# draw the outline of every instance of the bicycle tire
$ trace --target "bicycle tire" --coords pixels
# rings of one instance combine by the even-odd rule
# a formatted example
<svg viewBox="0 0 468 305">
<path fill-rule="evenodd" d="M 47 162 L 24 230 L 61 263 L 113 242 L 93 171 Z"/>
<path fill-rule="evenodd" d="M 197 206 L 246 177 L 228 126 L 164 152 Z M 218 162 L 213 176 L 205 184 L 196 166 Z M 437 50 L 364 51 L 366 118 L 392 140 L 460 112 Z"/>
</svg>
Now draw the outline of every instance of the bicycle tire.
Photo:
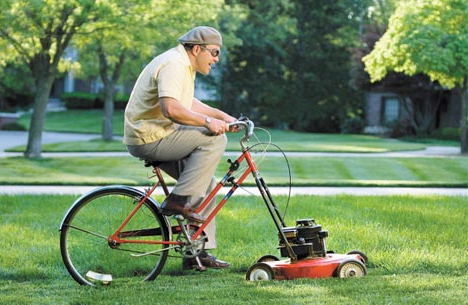
<svg viewBox="0 0 468 305">
<path fill-rule="evenodd" d="M 126 186 L 111 186 L 99 188 L 77 199 L 66 213 L 60 226 L 60 247 L 63 263 L 74 280 L 83 285 L 111 284 L 111 282 L 130 281 L 137 279 L 148 281 L 154 280 L 161 271 L 167 259 L 169 250 L 167 244 L 152 244 L 126 243 L 110 246 L 108 239 L 143 196 L 142 192 Z M 131 232 L 125 239 L 167 241 L 171 239 L 168 219 L 160 213 L 157 203 L 151 198 L 147 198 L 122 231 Z M 150 236 L 134 236 L 145 229 L 155 229 Z M 142 255 L 136 257 L 131 255 Z"/>
</svg>

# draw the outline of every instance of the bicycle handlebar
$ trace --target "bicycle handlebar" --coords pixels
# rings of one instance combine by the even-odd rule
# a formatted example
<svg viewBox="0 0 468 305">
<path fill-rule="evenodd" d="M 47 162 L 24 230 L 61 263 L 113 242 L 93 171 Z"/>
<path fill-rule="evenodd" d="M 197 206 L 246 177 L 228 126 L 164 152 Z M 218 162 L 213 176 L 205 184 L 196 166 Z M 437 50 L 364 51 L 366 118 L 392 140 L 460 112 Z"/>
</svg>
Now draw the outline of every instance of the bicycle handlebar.
<svg viewBox="0 0 468 305">
<path fill-rule="evenodd" d="M 244 136 L 240 138 L 239 142 L 244 148 L 244 143 L 249 140 L 253 133 L 254 129 L 254 123 L 250 120 L 248 118 L 244 117 L 234 122 L 228 123 L 229 127 L 233 126 L 237 126 L 245 129 L 244 134 Z"/>
</svg>

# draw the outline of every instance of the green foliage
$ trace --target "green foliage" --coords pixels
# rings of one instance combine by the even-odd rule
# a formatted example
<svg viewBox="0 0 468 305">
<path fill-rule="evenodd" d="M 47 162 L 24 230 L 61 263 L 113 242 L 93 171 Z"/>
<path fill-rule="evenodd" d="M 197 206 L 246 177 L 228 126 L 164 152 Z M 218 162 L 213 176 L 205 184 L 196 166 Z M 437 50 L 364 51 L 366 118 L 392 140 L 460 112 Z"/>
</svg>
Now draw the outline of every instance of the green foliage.
<svg viewBox="0 0 468 305">
<path fill-rule="evenodd" d="M 451 89 L 457 86 L 461 89 L 460 100 L 460 146 L 463 153 L 468 153 L 468 134 L 467 130 L 468 104 L 468 95 L 466 91 L 468 87 L 468 21 L 466 17 L 468 13 L 468 3 L 464 0 L 412 0 L 410 1 L 401 1 L 390 20 L 388 30 L 376 44 L 373 51 L 363 58 L 364 63 L 372 81 L 380 80 L 390 71 L 402 72 L 408 75 L 413 75 L 419 73 L 426 75 L 434 82 L 438 82 L 441 86 Z"/>
<path fill-rule="evenodd" d="M 340 127 L 341 133 L 348 134 L 360 134 L 363 132 L 365 124 L 364 120 L 360 117 L 355 117 L 349 118 L 342 120 Z"/>
<path fill-rule="evenodd" d="M 233 113 L 245 113 L 266 125 L 305 131 L 339 131 L 340 120 L 360 113 L 360 100 L 355 91 L 348 87 L 349 55 L 348 49 L 358 31 L 353 19 L 347 18 L 353 1 L 298 1 L 294 2 L 279 0 L 273 1 L 238 1 L 244 9 L 240 26 L 236 29 L 236 34 L 243 42 L 242 47 L 230 50 L 226 69 L 222 76 L 222 107 Z"/>
<path fill-rule="evenodd" d="M 241 16 L 240 23 L 234 30 L 235 36 L 242 40 L 242 46 L 230 48 L 222 76 L 221 89 L 221 107 L 236 115 L 243 113 L 253 117 L 257 117 L 270 123 L 273 119 L 267 118 L 281 111 L 282 107 L 278 107 L 280 103 L 285 97 L 283 86 L 287 72 L 286 52 L 285 47 L 294 30 L 294 21 L 288 14 L 289 5 L 286 1 L 276 0 L 274 1 L 230 1 L 238 2 L 241 8 L 241 13 L 235 11 L 231 12 Z M 221 20 L 222 25 L 235 16 L 224 16 L 227 21 Z M 268 110 L 266 104 L 269 104 Z"/>
<path fill-rule="evenodd" d="M 450 140 L 455 141 L 459 140 L 460 136 L 460 129 L 458 128 L 452 128 L 446 127 L 448 128 L 443 128 L 436 130 L 433 134 L 434 138 L 440 139 L 443 140 Z"/>
<path fill-rule="evenodd" d="M 4 64 L 9 62 L 26 64 L 30 69 L 34 78 L 40 77 L 41 73 L 56 71 L 61 57 L 71 38 L 86 22 L 97 19 L 96 12 L 106 4 L 95 5 L 93 0 L 76 0 L 20 1 L 5 0 L 1 2 L 0 7 L 3 13 L 0 18 L 0 24 L 3 29 L 0 33 L 0 44 L 5 46 L 4 52 L 0 52 L 0 63 Z M 47 67 L 42 64 L 50 64 L 52 71 L 39 70 Z"/>
<path fill-rule="evenodd" d="M 0 111 L 6 111 L 22 109 L 27 109 L 32 105 L 33 87 L 33 82 L 26 66 L 15 64 L 7 64 L 3 68 L 0 63 Z"/>
<path fill-rule="evenodd" d="M 8 123 L 1 126 L 1 130 L 7 130 L 20 131 L 24 131 L 27 129 L 24 126 L 16 122 L 12 123 Z"/>
<path fill-rule="evenodd" d="M 105 12 L 111 1 L 75 0 L 50 0 L 44 1 L 6 0 L 0 2 L 0 9 L 2 13 L 0 17 L 0 49 L 0 66 L 4 66 L 8 63 L 21 64 L 28 68 L 34 81 L 34 104 L 27 149 L 24 155 L 32 158 L 41 156 L 41 139 L 39 135 L 42 131 L 47 103 L 55 77 L 60 68 L 61 64 L 67 61 L 63 57 L 65 50 L 74 36 L 78 33 L 85 33 L 94 28 L 87 28 L 87 24 L 91 26 L 104 16 L 101 12 Z"/>
<path fill-rule="evenodd" d="M 60 97 L 61 100 L 65 102 L 66 108 L 71 110 L 84 109 L 103 109 L 104 105 L 104 99 L 102 94 L 96 94 L 84 92 L 70 92 L 66 93 L 63 93 Z M 117 93 L 114 98 L 114 108 L 120 110 L 124 109 L 129 98 L 129 94 Z"/>
<path fill-rule="evenodd" d="M 463 85 L 464 78 L 468 73 L 468 26 L 466 17 L 468 13 L 468 3 L 463 0 L 413 0 L 400 2 L 394 14 L 390 19 L 388 30 L 375 46 L 374 50 L 367 56 L 363 60 L 366 66 L 366 70 L 370 75 L 372 81 L 380 80 L 391 70 L 412 75 L 419 73 L 427 74 L 433 81 L 437 81 L 442 85 L 452 89 L 456 84 Z"/>
<path fill-rule="evenodd" d="M 112 113 L 114 108 L 123 109 L 126 105 L 120 102 L 114 103 L 115 88 L 120 81 L 133 81 L 137 78 L 142 66 L 149 62 L 155 53 L 159 53 L 177 44 L 177 37 L 195 25 L 192 16 L 198 16 L 197 23 L 215 23 L 215 17 L 220 8 L 221 0 L 213 1 L 201 0 L 188 2 L 184 1 L 143 0 L 130 2 L 120 1 L 105 1 L 106 5 L 101 12 L 98 21 L 88 25 L 91 29 L 87 35 L 76 36 L 72 42 L 73 46 L 78 49 L 78 60 L 74 66 L 79 68 L 79 74 L 86 76 L 99 76 L 103 84 L 103 99 L 99 100 L 96 106 L 104 109 L 102 123 L 102 136 L 104 140 L 112 141 Z"/>
<path fill-rule="evenodd" d="M 98 96 L 95 94 L 83 92 L 68 92 L 70 93 L 65 93 L 60 96 L 60 99 L 65 102 L 67 109 L 90 109 L 95 108 L 95 105 L 97 101 Z"/>
<path fill-rule="evenodd" d="M 142 68 L 154 55 L 176 45 L 178 37 L 192 27 L 201 24 L 215 24 L 215 17 L 221 6 L 221 1 L 198 0 L 189 2 L 183 1 L 142 0 L 135 2 L 109 1 L 106 10 L 97 22 L 89 25 L 93 29 L 90 34 L 77 37 L 71 43 L 78 48 L 79 72 L 86 76 L 100 76 L 104 84 L 110 81 L 135 80 Z"/>
<path fill-rule="evenodd" d="M 350 67 L 348 49 L 353 46 L 357 35 L 357 25 L 354 20 L 347 18 L 353 1 L 312 1 L 299 1 L 294 10 L 297 22 L 296 27 L 297 31 L 295 39 L 297 43 L 292 44 L 293 55 L 290 65 L 292 69 L 288 96 L 291 101 L 291 108 L 297 110 L 290 117 L 291 125 L 295 130 L 330 132 L 338 132 L 341 120 L 346 119 L 348 112 L 358 114 L 362 106 L 359 102 L 361 99 L 354 90 L 348 86 L 349 71 Z"/>
</svg>

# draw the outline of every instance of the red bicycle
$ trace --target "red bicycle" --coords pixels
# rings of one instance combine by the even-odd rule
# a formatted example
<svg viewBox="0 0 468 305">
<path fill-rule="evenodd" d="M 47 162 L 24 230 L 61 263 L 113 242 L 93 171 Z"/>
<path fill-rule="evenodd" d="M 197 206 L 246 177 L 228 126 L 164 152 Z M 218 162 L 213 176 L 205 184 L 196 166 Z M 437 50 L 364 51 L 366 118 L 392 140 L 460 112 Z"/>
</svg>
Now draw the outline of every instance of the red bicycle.
<svg viewBox="0 0 468 305">
<path fill-rule="evenodd" d="M 225 174 L 195 212 L 201 212 L 224 186 L 230 186 L 230 190 L 219 201 L 204 223 L 198 225 L 188 224 L 181 215 L 174 215 L 177 224 L 171 225 L 169 218 L 161 214 L 159 203 L 151 196 L 157 187 L 161 185 L 167 197 L 169 192 L 156 162 L 145 162 L 145 166 L 153 168 L 155 183 L 144 192 L 128 186 L 118 185 L 98 188 L 78 198 L 65 214 L 60 225 L 60 249 L 63 262 L 73 279 L 84 285 L 108 284 L 112 281 L 123 281 L 138 278 L 145 281 L 154 280 L 164 267 L 170 250 L 175 250 L 181 256 L 195 258 L 204 250 L 206 239 L 204 229 L 248 176 L 252 176 L 278 231 L 280 243 L 279 248 L 282 255 L 290 258 L 284 264 L 274 256 L 264 256 L 248 270 L 247 280 L 287 279 L 295 277 L 294 272 L 288 271 L 286 275 L 282 275 L 279 269 L 292 264 L 305 259 L 333 258 L 333 274 L 342 277 L 361 276 L 365 274 L 363 254 L 352 252 L 342 259 L 326 252 L 323 240 L 326 235 L 313 221 L 308 220 L 305 226 L 301 221 L 300 228 L 287 227 L 264 180 L 261 176 L 251 154 L 251 149 L 246 144 L 254 132 L 254 123 L 245 117 L 231 124 L 245 130 L 243 135 L 240 139 L 241 153 L 234 162 L 229 159 L 229 168 Z M 344 276 L 334 270 L 344 259 L 353 261 L 346 266 Z M 234 175 L 242 163 L 243 168 L 239 177 L 235 179 Z M 198 261 L 200 270 L 204 267 Z M 329 271 L 323 276 L 331 276 Z"/>
</svg>

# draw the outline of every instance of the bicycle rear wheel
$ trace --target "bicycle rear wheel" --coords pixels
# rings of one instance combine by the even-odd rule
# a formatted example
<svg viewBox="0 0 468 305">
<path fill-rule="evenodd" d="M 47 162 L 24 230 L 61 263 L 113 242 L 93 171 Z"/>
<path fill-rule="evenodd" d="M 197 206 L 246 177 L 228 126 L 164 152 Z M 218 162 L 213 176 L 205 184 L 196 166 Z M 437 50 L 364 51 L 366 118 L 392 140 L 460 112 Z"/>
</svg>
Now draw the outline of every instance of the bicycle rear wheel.
<svg viewBox="0 0 468 305">
<path fill-rule="evenodd" d="M 137 279 L 146 281 L 153 280 L 161 271 L 167 258 L 169 249 L 167 244 L 123 243 L 114 245 L 108 241 L 108 237 L 113 234 L 143 196 L 141 192 L 130 187 L 118 186 L 98 188 L 76 200 L 66 214 L 60 227 L 60 245 L 62 259 L 70 275 L 79 283 L 84 285 L 109 284 L 113 282 Z M 155 202 L 149 197 L 122 230 L 122 238 L 134 242 L 139 240 L 160 241 L 170 241 L 169 225 L 166 218 L 160 214 Z"/>
</svg>

